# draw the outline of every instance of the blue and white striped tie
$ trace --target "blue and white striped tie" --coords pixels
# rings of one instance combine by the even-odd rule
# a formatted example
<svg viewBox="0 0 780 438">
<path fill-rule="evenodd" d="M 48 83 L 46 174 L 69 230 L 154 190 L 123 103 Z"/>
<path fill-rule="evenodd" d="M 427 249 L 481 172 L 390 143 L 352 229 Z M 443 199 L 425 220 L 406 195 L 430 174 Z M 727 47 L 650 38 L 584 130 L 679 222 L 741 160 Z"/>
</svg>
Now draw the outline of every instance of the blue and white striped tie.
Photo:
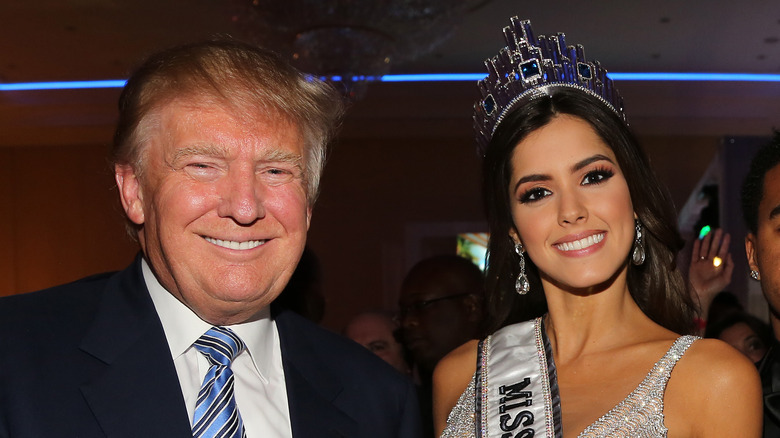
<svg viewBox="0 0 780 438">
<path fill-rule="evenodd" d="M 211 365 L 205 377 L 198 395 L 193 421 L 193 438 L 244 438 L 245 434 L 243 423 L 236 405 L 234 394 L 234 376 L 230 367 L 232 361 L 245 347 L 240 338 L 228 328 L 220 327 L 212 327 L 193 344 L 196 349 L 207 357 Z"/>
</svg>

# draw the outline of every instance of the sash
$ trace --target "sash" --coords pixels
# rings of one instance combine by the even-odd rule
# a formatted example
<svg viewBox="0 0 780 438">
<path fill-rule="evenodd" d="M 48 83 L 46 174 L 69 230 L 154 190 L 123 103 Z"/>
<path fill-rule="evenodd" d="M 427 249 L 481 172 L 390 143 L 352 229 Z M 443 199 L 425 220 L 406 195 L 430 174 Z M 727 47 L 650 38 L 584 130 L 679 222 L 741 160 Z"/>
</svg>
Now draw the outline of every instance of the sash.
<svg viewBox="0 0 780 438">
<path fill-rule="evenodd" d="M 476 382 L 476 436 L 480 438 L 561 438 L 560 404 L 555 367 L 549 341 L 544 331 L 541 317 L 534 320 L 508 326 L 501 329 L 481 342 L 478 351 Z"/>
</svg>

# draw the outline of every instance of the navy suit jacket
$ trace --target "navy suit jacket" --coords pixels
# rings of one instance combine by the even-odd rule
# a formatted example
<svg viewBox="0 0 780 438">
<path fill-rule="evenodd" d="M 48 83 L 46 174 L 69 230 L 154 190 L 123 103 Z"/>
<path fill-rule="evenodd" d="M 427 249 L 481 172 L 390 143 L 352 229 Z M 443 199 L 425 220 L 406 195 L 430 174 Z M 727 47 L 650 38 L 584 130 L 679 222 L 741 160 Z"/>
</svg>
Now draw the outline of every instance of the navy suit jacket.
<svg viewBox="0 0 780 438">
<path fill-rule="evenodd" d="M 100 275 L 39 292 L 0 299 L 0 438 L 108 437 L 192 437 L 190 423 L 164 331 L 142 278 L 139 257 L 130 267 L 118 273 Z M 414 388 L 410 381 L 365 349 L 290 312 L 274 315 L 280 337 L 293 437 L 420 437 L 419 413 Z"/>
</svg>

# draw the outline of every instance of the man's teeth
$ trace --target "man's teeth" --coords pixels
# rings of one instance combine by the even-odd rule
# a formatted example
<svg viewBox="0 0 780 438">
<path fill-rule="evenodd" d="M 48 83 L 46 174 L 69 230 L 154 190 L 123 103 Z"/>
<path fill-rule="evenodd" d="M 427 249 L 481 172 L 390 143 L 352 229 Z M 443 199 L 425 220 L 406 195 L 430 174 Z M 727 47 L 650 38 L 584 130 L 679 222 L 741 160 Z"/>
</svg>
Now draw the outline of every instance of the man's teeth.
<svg viewBox="0 0 780 438">
<path fill-rule="evenodd" d="M 254 248 L 264 244 L 267 240 L 254 240 L 238 242 L 239 241 L 232 241 L 216 239 L 209 237 L 205 237 L 205 240 L 215 245 L 230 249 L 237 250 L 246 250 Z"/>
<path fill-rule="evenodd" d="M 559 250 L 564 251 L 579 250 L 587 248 L 602 241 L 604 237 L 604 233 L 592 235 L 587 237 L 576 241 L 568 242 L 556 245 Z"/>
</svg>

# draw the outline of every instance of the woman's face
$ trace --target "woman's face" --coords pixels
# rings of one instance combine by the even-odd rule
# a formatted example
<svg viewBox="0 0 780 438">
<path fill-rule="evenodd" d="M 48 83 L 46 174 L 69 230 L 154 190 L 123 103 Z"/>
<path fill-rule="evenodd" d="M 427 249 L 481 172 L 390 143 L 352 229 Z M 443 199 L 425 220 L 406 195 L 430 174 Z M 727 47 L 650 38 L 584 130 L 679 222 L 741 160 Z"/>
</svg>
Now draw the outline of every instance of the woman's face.
<svg viewBox="0 0 780 438">
<path fill-rule="evenodd" d="M 538 268 L 546 289 L 551 282 L 558 288 L 583 290 L 586 294 L 591 287 L 603 284 L 620 272 L 625 272 L 627 260 L 635 235 L 634 214 L 628 186 L 613 152 L 586 121 L 573 116 L 559 115 L 543 127 L 533 132 L 517 145 L 511 158 L 513 170 L 509 188 L 512 216 L 517 235 L 512 231 L 512 237 L 521 241 L 528 255 Z"/>
<path fill-rule="evenodd" d="M 754 363 L 758 362 L 763 357 L 767 350 L 767 346 L 761 340 L 752 328 L 747 324 L 743 322 L 739 322 L 722 331 L 719 338 L 732 346 L 741 352 L 750 359 Z"/>
</svg>

